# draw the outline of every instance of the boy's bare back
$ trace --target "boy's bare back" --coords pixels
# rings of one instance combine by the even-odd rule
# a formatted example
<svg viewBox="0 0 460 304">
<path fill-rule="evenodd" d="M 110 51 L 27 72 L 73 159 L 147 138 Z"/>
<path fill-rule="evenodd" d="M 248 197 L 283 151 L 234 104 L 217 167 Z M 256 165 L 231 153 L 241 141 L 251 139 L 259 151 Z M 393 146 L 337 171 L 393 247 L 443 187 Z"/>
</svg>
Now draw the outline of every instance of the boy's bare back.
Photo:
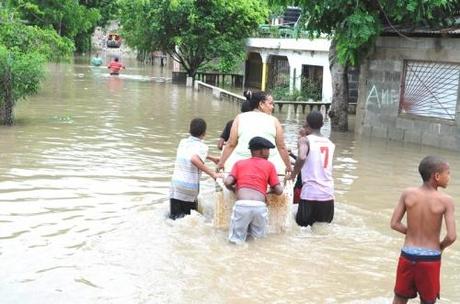
<svg viewBox="0 0 460 304">
<path fill-rule="evenodd" d="M 409 188 L 405 190 L 401 196 L 402 203 L 407 215 L 407 225 L 406 236 L 404 246 L 410 246 L 428 248 L 440 250 L 440 237 L 442 222 L 443 218 L 449 210 L 453 209 L 453 201 L 451 197 L 436 190 L 423 186 L 416 188 Z"/>
</svg>

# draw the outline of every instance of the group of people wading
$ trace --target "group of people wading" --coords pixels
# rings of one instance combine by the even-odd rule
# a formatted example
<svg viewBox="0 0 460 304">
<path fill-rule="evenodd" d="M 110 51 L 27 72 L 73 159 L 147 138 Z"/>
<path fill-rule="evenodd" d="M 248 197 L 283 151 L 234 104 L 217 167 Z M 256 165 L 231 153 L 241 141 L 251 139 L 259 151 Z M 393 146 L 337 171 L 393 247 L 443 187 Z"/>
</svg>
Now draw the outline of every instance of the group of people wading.
<svg viewBox="0 0 460 304">
<path fill-rule="evenodd" d="M 229 241 L 236 243 L 245 242 L 248 234 L 255 238 L 266 236 L 268 219 L 267 204 L 267 189 L 270 185 L 271 192 L 280 195 L 284 190 L 278 176 L 283 176 L 286 180 L 295 178 L 299 172 L 302 177 L 302 190 L 296 220 L 300 226 L 310 226 L 317 222 L 331 222 L 334 214 L 334 187 L 332 175 L 332 162 L 335 145 L 327 138 L 322 136 L 320 130 L 323 125 L 323 116 L 318 110 L 308 114 L 298 141 L 298 155 L 293 168 L 284 139 L 283 129 L 278 119 L 272 115 L 274 105 L 272 96 L 264 92 L 245 91 L 246 100 L 242 105 L 242 112 L 226 125 L 227 138 L 219 140 L 218 147 L 223 148 L 222 155 L 218 157 L 208 155 L 208 148 L 202 141 L 206 133 L 206 122 L 198 117 L 190 122 L 190 136 L 179 143 L 174 171 L 171 184 L 170 207 L 170 218 L 175 219 L 190 213 L 192 209 L 197 209 L 200 173 L 203 171 L 213 178 L 224 178 L 224 184 L 230 190 L 235 192 L 237 200 L 233 208 L 229 234 Z M 206 159 L 213 161 L 226 173 L 217 173 L 204 163 Z"/>
<path fill-rule="evenodd" d="M 332 175 L 332 163 L 335 146 L 328 138 L 321 135 L 321 128 L 323 124 L 323 115 L 317 111 L 310 112 L 306 117 L 305 125 L 300 128 L 298 140 L 298 153 L 293 168 L 290 160 L 281 125 L 277 118 L 271 115 L 274 107 L 272 96 L 264 92 L 254 92 L 246 91 L 245 95 L 247 99 L 242 105 L 241 113 L 228 123 L 218 142 L 218 148 L 223 150 L 221 157 L 208 156 L 208 147 L 202 141 L 206 133 L 206 122 L 200 118 L 193 119 L 190 124 L 190 137 L 180 140 L 170 190 L 170 218 L 175 219 L 182 217 L 197 209 L 200 176 L 203 171 L 214 179 L 223 178 L 225 186 L 236 194 L 236 201 L 233 207 L 228 239 L 233 243 L 245 243 L 248 234 L 255 238 L 265 237 L 267 229 L 267 191 L 280 195 L 284 190 L 278 176 L 284 175 L 285 179 L 295 179 L 299 174 L 301 189 L 296 221 L 299 226 L 310 226 L 317 222 L 332 222 L 334 215 L 334 185 Z M 418 169 L 423 181 L 422 186 L 405 189 L 391 217 L 391 228 L 405 235 L 405 239 L 398 262 L 393 303 L 407 303 L 408 299 L 419 295 L 421 303 L 434 303 L 440 294 L 440 261 L 442 251 L 456 240 L 456 233 L 453 201 L 451 197 L 438 191 L 438 187 L 446 188 L 450 179 L 450 170 L 447 162 L 436 156 L 427 156 L 420 163 Z M 219 169 L 224 169 L 224 173 L 219 173 L 207 166 L 205 160 L 212 160 Z M 446 236 L 440 241 L 441 229 L 443 219 L 446 227 Z M 407 224 L 402 223 L 403 216 L 407 216 Z"/>
</svg>

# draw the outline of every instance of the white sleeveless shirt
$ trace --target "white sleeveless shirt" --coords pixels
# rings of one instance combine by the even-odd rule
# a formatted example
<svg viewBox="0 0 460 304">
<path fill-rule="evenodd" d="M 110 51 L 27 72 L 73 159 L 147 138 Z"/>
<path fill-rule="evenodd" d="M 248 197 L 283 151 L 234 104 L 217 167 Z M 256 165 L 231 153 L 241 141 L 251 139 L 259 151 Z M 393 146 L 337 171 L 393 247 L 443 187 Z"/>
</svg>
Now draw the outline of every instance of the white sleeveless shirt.
<svg viewBox="0 0 460 304">
<path fill-rule="evenodd" d="M 270 141 L 274 145 L 276 146 L 276 123 L 275 125 L 276 118 L 263 112 L 253 111 L 252 111 L 239 114 L 238 133 L 238 141 L 237 145 L 232 153 L 225 163 L 225 171 L 230 172 L 233 165 L 238 160 L 250 158 L 251 154 L 249 148 L 248 149 L 249 142 L 253 137 L 258 136 L 262 137 Z M 285 174 L 285 165 L 276 147 L 272 149 L 270 149 L 270 155 L 268 160 L 274 164 L 278 174 Z"/>
<path fill-rule="evenodd" d="M 328 138 L 311 134 L 307 136 L 310 148 L 305 162 L 301 170 L 302 180 L 303 185 L 300 198 L 305 200 L 326 201 L 334 199 L 334 183 L 332 175 L 332 163 L 335 146 Z"/>
</svg>

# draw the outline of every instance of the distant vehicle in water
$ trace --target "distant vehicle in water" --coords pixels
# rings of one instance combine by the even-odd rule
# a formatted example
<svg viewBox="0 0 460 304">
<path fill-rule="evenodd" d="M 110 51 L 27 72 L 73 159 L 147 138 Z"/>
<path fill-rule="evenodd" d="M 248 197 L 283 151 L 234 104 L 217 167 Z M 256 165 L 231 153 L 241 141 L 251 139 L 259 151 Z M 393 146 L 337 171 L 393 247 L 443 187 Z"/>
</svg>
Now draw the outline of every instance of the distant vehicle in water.
<svg viewBox="0 0 460 304">
<path fill-rule="evenodd" d="M 107 39 L 107 47 L 110 48 L 118 48 L 121 46 L 122 40 L 120 35 L 116 33 L 109 33 Z"/>
</svg>

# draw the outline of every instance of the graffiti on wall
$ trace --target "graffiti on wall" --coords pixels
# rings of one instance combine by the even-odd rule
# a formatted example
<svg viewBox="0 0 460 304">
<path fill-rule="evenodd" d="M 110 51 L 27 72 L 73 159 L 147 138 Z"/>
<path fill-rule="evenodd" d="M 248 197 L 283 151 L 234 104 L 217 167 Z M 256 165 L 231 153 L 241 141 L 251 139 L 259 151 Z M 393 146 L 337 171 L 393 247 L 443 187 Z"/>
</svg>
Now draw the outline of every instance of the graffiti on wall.
<svg viewBox="0 0 460 304">
<path fill-rule="evenodd" d="M 371 105 L 375 106 L 379 109 L 386 107 L 394 106 L 395 104 L 399 104 L 399 90 L 391 89 L 380 87 L 375 84 L 373 84 L 367 96 L 366 103 L 368 106 Z"/>
</svg>

